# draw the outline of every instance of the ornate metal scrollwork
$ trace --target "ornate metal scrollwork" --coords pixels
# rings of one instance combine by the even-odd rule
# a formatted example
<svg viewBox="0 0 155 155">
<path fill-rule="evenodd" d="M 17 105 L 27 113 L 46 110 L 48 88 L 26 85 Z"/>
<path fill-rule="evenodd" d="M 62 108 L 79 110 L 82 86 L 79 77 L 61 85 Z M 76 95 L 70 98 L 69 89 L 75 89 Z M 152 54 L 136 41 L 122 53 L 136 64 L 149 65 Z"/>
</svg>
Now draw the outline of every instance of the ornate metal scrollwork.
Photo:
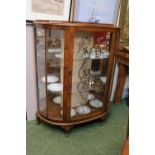
<svg viewBox="0 0 155 155">
<path fill-rule="evenodd" d="M 83 59 L 83 61 L 79 69 L 78 73 L 78 77 L 80 80 L 77 85 L 77 89 L 82 99 L 86 101 L 86 95 L 90 92 L 88 91 L 93 91 L 95 96 L 97 97 L 100 93 L 101 95 L 101 90 L 103 89 L 103 85 L 101 82 L 100 77 L 99 64 L 99 60 L 104 52 L 105 52 L 102 48 L 96 47 L 98 48 L 90 48 L 90 45 L 87 44 L 90 43 L 90 39 L 91 40 L 88 36 L 84 36 L 79 44 L 79 48 L 77 54 L 82 53 Z M 92 64 L 96 65 L 94 66 L 96 67 L 92 67 Z M 95 62 L 96 64 L 93 63 Z"/>
</svg>

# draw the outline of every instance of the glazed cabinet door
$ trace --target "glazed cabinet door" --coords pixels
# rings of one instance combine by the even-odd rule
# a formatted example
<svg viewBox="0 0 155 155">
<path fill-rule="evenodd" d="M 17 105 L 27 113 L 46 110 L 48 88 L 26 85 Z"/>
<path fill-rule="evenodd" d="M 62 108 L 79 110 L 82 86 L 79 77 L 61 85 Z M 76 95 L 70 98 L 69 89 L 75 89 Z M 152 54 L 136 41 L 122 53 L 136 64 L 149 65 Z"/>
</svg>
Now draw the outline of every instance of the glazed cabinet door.
<svg viewBox="0 0 155 155">
<path fill-rule="evenodd" d="M 42 116 L 44 116 L 49 119 L 58 121 L 62 121 L 63 119 L 63 112 L 62 108 L 63 106 L 63 92 L 64 72 L 64 31 L 62 30 L 53 30 L 42 28 L 36 28 L 36 53 L 37 73 L 38 94 L 38 110 Z"/>
<path fill-rule="evenodd" d="M 74 40 L 73 59 L 72 81 L 71 102 L 71 120 L 75 121 L 76 120 L 83 120 L 87 118 L 97 118 L 101 114 L 103 114 L 103 112 L 107 112 L 107 107 L 109 100 L 109 89 L 112 77 L 112 71 L 114 55 L 114 43 L 112 43 L 112 39 L 116 39 L 111 32 L 102 30 L 104 31 L 97 32 L 77 31 L 73 35 Z"/>
</svg>

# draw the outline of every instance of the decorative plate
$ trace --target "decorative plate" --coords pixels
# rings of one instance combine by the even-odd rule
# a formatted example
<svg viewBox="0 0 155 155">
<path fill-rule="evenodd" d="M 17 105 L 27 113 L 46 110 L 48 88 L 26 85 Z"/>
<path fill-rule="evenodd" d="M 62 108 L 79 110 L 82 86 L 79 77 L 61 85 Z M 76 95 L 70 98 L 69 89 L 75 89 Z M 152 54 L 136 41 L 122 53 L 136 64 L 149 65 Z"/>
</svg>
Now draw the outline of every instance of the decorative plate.
<svg viewBox="0 0 155 155">
<path fill-rule="evenodd" d="M 106 76 L 102 77 L 100 77 L 100 80 L 104 83 L 106 83 Z"/>
<path fill-rule="evenodd" d="M 109 52 L 104 52 L 104 58 L 108 58 L 109 56 Z"/>
<path fill-rule="evenodd" d="M 93 52 L 91 53 L 90 54 L 90 59 L 95 59 L 96 58 L 96 54 L 97 53 Z"/>
<path fill-rule="evenodd" d="M 91 112 L 91 109 L 87 106 L 80 106 L 76 108 L 76 111 L 80 114 L 87 114 Z"/>
<path fill-rule="evenodd" d="M 51 48 L 53 49 L 49 48 L 48 51 L 50 53 L 60 53 L 61 52 L 61 48 L 55 48 L 57 49 Z"/>
<path fill-rule="evenodd" d="M 103 102 L 99 101 L 101 100 L 93 99 L 95 100 L 91 100 L 89 103 L 92 107 L 97 108 L 99 108 L 103 106 Z"/>
<path fill-rule="evenodd" d="M 61 96 L 58 96 L 53 98 L 53 102 L 57 104 L 61 104 Z"/>
<path fill-rule="evenodd" d="M 63 91 L 63 84 L 61 83 L 50 83 L 52 84 L 48 84 L 47 88 L 48 90 L 53 92 L 58 93 L 62 91 Z"/>
<path fill-rule="evenodd" d="M 63 55 L 61 54 L 55 54 L 55 57 L 58 58 L 63 58 Z"/>
<path fill-rule="evenodd" d="M 87 101 L 94 99 L 95 97 L 93 94 L 89 93 L 87 97 Z"/>
<path fill-rule="evenodd" d="M 77 114 L 75 109 L 73 108 L 71 108 L 71 117 L 73 117 Z M 62 111 L 61 109 L 60 114 L 63 115 L 63 110 Z"/>
<path fill-rule="evenodd" d="M 104 59 L 109 57 L 109 53 L 107 52 L 102 52 L 104 53 L 100 53 L 99 57 L 100 59 Z"/>
<path fill-rule="evenodd" d="M 53 75 L 47 75 L 47 83 L 54 83 L 59 81 L 59 78 Z M 42 81 L 45 82 L 45 77 L 46 76 L 42 77 Z"/>
</svg>

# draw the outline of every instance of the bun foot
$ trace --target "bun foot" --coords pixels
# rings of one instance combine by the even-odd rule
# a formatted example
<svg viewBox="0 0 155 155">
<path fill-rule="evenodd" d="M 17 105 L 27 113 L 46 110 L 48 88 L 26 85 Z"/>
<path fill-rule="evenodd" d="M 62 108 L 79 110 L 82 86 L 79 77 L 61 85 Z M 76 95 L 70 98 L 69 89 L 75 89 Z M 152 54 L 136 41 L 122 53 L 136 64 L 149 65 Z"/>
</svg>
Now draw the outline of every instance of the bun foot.
<svg viewBox="0 0 155 155">
<path fill-rule="evenodd" d="M 67 138 L 69 135 L 70 130 L 73 128 L 73 125 L 68 125 L 70 126 L 60 126 L 64 129 L 65 135 Z"/>
<path fill-rule="evenodd" d="M 65 134 L 66 137 L 69 137 L 69 133 L 67 131 Z"/>
<path fill-rule="evenodd" d="M 104 121 L 100 121 L 100 124 L 101 126 L 104 125 Z"/>
</svg>

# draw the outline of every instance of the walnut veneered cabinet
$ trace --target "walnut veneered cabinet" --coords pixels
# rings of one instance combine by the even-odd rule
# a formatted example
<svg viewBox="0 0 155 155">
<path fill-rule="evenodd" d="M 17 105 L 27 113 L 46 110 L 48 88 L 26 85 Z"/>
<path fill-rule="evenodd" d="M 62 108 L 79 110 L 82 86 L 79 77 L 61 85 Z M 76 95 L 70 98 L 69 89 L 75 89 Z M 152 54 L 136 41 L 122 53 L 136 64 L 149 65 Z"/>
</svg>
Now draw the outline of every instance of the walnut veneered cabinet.
<svg viewBox="0 0 155 155">
<path fill-rule="evenodd" d="M 114 67 L 114 58 L 119 38 L 120 29 L 111 25 L 107 25 L 90 23 L 78 23 L 60 22 L 38 21 L 34 21 L 35 34 L 36 68 L 38 103 L 38 110 L 36 115 L 38 122 L 41 120 L 50 124 L 57 125 L 63 128 L 67 136 L 71 128 L 75 125 L 99 119 L 103 121 L 107 116 L 109 112 L 109 101 L 111 89 Z"/>
</svg>

